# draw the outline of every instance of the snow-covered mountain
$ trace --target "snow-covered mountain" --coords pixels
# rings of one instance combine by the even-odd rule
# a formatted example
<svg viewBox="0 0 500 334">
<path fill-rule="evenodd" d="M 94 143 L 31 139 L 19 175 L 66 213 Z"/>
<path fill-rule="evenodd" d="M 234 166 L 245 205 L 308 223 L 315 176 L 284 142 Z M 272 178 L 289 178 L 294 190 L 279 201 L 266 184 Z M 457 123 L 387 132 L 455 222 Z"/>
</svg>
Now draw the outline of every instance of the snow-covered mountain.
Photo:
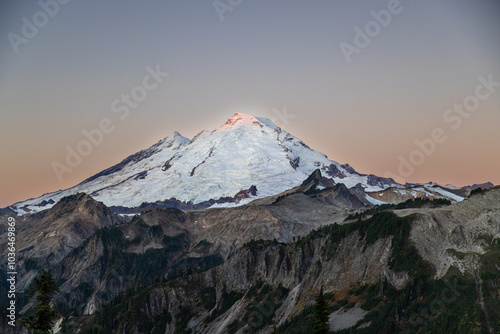
<svg viewBox="0 0 500 334">
<path fill-rule="evenodd" d="M 405 188 L 390 179 L 358 173 L 348 165 L 342 165 L 329 159 L 323 154 L 310 148 L 300 140 L 272 123 L 269 119 L 237 113 L 224 124 L 212 131 L 203 131 L 190 140 L 176 132 L 149 148 L 128 157 L 120 163 L 97 174 L 74 187 L 15 204 L 11 208 L 20 214 L 43 210 L 51 207 L 63 197 L 81 192 L 86 193 L 108 206 L 137 207 L 144 203 L 150 203 L 173 199 L 177 201 L 196 204 L 226 198 L 233 198 L 243 191 L 250 195 L 237 199 L 236 204 L 243 204 L 255 199 L 277 194 L 298 185 L 318 168 L 324 176 L 336 182 L 345 184 L 348 188 L 363 187 L 366 192 L 378 192 L 390 188 Z M 370 197 L 366 197 L 374 204 L 382 203 Z"/>
</svg>

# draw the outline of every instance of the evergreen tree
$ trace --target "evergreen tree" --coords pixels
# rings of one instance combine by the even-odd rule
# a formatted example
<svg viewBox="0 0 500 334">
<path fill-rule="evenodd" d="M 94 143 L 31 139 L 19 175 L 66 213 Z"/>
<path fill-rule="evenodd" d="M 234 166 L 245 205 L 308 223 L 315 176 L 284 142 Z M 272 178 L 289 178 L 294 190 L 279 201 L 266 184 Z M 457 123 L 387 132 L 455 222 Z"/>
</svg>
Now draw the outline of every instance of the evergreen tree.
<svg viewBox="0 0 500 334">
<path fill-rule="evenodd" d="M 50 334 L 53 326 L 57 317 L 56 311 L 49 305 L 52 298 L 59 289 L 56 282 L 51 274 L 42 269 L 41 273 L 34 279 L 34 285 L 32 289 L 33 293 L 37 294 L 37 304 L 34 308 L 34 314 L 22 319 L 21 322 L 25 325 L 27 329 L 33 330 L 33 334 Z"/>
<path fill-rule="evenodd" d="M 278 334 L 278 332 L 276 326 L 274 326 L 273 329 L 274 330 L 270 333 L 273 334 Z"/>
<path fill-rule="evenodd" d="M 323 287 L 321 287 L 320 294 L 315 298 L 314 313 L 314 319 L 315 317 L 314 323 L 313 334 L 328 334 L 329 332 L 328 316 L 327 309 L 327 304 L 323 294 Z"/>
</svg>

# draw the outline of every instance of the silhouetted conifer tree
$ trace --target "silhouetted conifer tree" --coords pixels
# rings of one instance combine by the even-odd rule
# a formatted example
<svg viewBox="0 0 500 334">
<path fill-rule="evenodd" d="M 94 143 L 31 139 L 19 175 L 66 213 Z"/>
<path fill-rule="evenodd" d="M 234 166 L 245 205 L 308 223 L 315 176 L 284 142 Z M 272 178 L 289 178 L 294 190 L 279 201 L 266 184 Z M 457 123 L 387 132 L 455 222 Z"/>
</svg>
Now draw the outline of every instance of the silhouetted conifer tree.
<svg viewBox="0 0 500 334">
<path fill-rule="evenodd" d="M 323 294 L 323 287 L 321 287 L 320 294 L 315 298 L 314 313 L 314 318 L 315 318 L 314 322 L 313 333 L 316 334 L 328 334 L 329 332 L 328 316 L 327 309 L 327 304 Z"/>
<path fill-rule="evenodd" d="M 33 334 L 50 334 L 53 326 L 57 318 L 57 313 L 50 305 L 50 301 L 57 291 L 59 291 L 57 284 L 52 275 L 43 269 L 41 272 L 34 280 L 34 285 L 31 292 L 37 295 L 37 303 L 34 308 L 34 314 L 21 319 L 21 321 L 29 330 L 33 330 Z"/>
</svg>

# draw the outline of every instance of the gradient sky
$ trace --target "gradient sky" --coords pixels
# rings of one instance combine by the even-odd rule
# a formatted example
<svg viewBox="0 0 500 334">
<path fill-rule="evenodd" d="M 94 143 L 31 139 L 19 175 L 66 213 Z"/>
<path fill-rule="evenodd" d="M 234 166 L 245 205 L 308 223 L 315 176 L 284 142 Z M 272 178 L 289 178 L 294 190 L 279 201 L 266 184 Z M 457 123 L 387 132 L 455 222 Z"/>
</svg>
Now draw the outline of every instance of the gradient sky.
<svg viewBox="0 0 500 334">
<path fill-rule="evenodd" d="M 74 185 L 130 155 L 153 144 L 176 130 L 190 138 L 203 129 L 214 129 L 237 111 L 273 119 L 276 109 L 294 116 L 284 120 L 276 118 L 277 124 L 338 163 L 348 163 L 359 172 L 379 175 L 398 174 L 399 157 L 408 158 L 417 147 L 414 141 L 429 138 L 433 129 L 442 128 L 447 137 L 410 176 L 395 178 L 400 182 L 435 182 L 460 186 L 489 181 L 500 185 L 500 86 L 454 129 L 443 118 L 446 110 L 474 95 L 481 76 L 500 82 L 500 2 L 476 0 L 401 0 L 398 14 L 393 14 L 389 23 L 373 34 L 369 44 L 347 62 L 340 47 L 342 42 L 354 45 L 355 27 L 362 29 L 375 18 L 369 12 L 387 9 L 391 1 L 244 1 L 219 16 L 212 1 L 177 0 L 147 1 L 70 1 L 44 23 L 37 1 L 4 0 L 0 5 L 0 146 L 2 161 L 0 168 L 0 207 Z M 64 164 L 67 146 L 74 148 L 85 138 L 81 131 L 96 128 L 105 117 L 115 126 L 81 163 L 59 181 L 52 167 L 54 160 Z M 110 107 L 113 101 L 142 83 L 148 66 L 168 72 L 169 76 L 122 120 Z M 8 37 L 10 33 L 22 36 L 24 17 L 33 24 L 34 14 L 41 28 L 15 51 Z"/>
</svg>

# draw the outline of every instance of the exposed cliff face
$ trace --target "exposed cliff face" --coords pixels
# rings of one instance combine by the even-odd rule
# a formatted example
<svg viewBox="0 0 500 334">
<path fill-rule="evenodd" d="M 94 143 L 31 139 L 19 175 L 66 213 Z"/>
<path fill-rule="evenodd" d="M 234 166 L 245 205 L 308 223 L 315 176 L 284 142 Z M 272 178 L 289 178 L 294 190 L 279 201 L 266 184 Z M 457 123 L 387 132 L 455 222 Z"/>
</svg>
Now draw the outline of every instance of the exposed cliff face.
<svg viewBox="0 0 500 334">
<path fill-rule="evenodd" d="M 58 263 L 74 249 L 80 246 L 96 231 L 105 227 L 116 225 L 120 223 L 120 219 L 101 203 L 97 202 L 85 194 L 78 194 L 64 198 L 51 209 L 29 216 L 18 217 L 16 226 L 17 232 L 18 265 L 20 269 L 22 278 L 19 282 L 18 289 L 23 290 L 30 284 L 34 275 L 23 275 L 36 263 L 40 266 L 52 266 Z M 6 238 L 1 238 L 0 247 L 5 251 Z"/>
<path fill-rule="evenodd" d="M 452 265 L 458 267 L 461 272 L 470 271 L 476 268 L 474 259 L 478 255 L 485 254 L 494 240 L 500 238 L 500 189 L 495 189 L 480 194 L 474 195 L 469 199 L 452 206 L 437 209 L 403 210 L 399 214 L 403 215 L 412 212 L 419 212 L 413 226 L 411 237 L 422 256 L 434 264 L 437 268 L 436 277 L 442 277 Z"/>
<path fill-rule="evenodd" d="M 128 223 L 124 223 L 119 226 L 99 230 L 80 247 L 76 249 L 60 263 L 55 269 L 56 274 L 65 281 L 60 287 L 65 303 L 78 306 L 77 310 L 81 315 L 92 314 L 114 298 L 119 293 L 134 284 L 149 284 L 164 277 L 170 270 L 174 261 L 180 257 L 183 252 L 187 251 L 190 243 L 189 232 L 185 229 L 186 215 L 182 212 L 175 209 L 167 210 L 153 210 L 133 219 Z"/>
</svg>

